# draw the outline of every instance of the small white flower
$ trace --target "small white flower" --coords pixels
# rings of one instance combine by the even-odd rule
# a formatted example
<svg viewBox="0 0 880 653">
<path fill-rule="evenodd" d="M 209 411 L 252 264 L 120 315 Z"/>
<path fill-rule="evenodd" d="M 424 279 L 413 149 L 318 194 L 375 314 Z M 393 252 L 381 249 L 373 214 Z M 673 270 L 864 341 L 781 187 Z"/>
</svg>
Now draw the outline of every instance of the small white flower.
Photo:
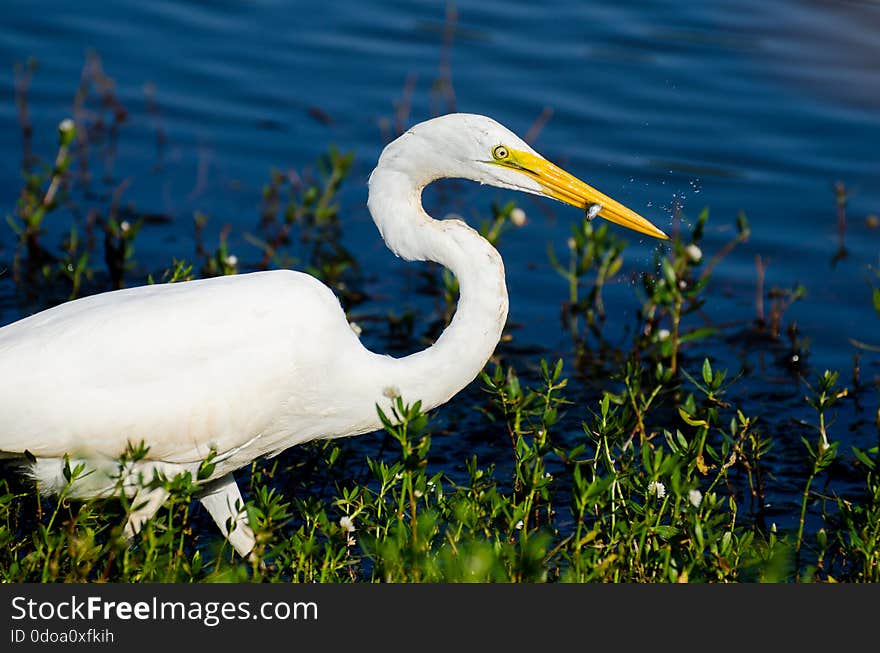
<svg viewBox="0 0 880 653">
<path fill-rule="evenodd" d="M 340 518 L 339 523 L 340 527 L 344 529 L 348 533 L 354 532 L 356 529 L 354 525 L 353 520 L 347 515 Z"/>
<path fill-rule="evenodd" d="M 703 497 L 702 493 L 697 489 L 691 489 L 688 494 L 689 501 L 693 507 L 698 508 L 701 504 Z"/>
<path fill-rule="evenodd" d="M 777 531 L 777 526 L 775 522 L 773 523 L 771 523 L 770 532 L 772 533 L 776 533 Z"/>
<path fill-rule="evenodd" d="M 355 322 L 351 321 L 349 325 L 351 329 L 355 334 L 355 335 L 360 336 L 362 332 L 362 327 Z"/>
<path fill-rule="evenodd" d="M 236 255 L 232 254 L 230 254 L 225 258 L 225 262 L 227 266 L 233 267 L 237 265 L 238 263 L 238 259 Z"/>
<path fill-rule="evenodd" d="M 423 496 L 423 492 L 421 490 L 417 489 L 416 488 L 413 492 L 413 493 L 416 498 L 420 498 Z"/>
<path fill-rule="evenodd" d="M 510 220 L 515 226 L 520 227 L 524 226 L 526 224 L 527 218 L 525 211 L 518 207 L 516 207 L 511 210 L 510 215 Z"/>
<path fill-rule="evenodd" d="M 119 226 L 121 231 L 124 233 L 129 231 L 131 227 L 130 222 L 126 220 L 123 220 L 120 224 Z"/>
<path fill-rule="evenodd" d="M 74 129 L 75 125 L 74 121 L 70 118 L 66 118 L 60 122 L 58 128 L 61 133 L 66 133 Z"/>
<path fill-rule="evenodd" d="M 700 248 L 695 244 L 689 244 L 685 249 L 685 253 L 689 260 L 694 263 L 698 263 L 702 258 L 702 252 Z"/>
<path fill-rule="evenodd" d="M 349 535 L 348 534 L 346 544 L 348 547 L 352 547 L 356 545 L 356 540 L 353 536 Z"/>
<path fill-rule="evenodd" d="M 400 390 L 395 386 L 386 386 L 383 390 L 383 395 L 387 398 L 392 399 L 397 399 L 400 395 Z"/>
<path fill-rule="evenodd" d="M 515 528 L 518 530 L 522 530 L 524 526 L 524 524 L 523 520 L 520 520 L 516 523 Z"/>
<path fill-rule="evenodd" d="M 648 484 L 647 490 L 649 495 L 653 495 L 658 499 L 662 499 L 666 494 L 666 490 L 665 486 L 662 482 L 658 481 L 653 481 Z"/>
<path fill-rule="evenodd" d="M 670 337 L 671 333 L 668 329 L 662 329 L 658 330 L 657 335 L 658 339 L 662 341 L 666 340 Z"/>
</svg>

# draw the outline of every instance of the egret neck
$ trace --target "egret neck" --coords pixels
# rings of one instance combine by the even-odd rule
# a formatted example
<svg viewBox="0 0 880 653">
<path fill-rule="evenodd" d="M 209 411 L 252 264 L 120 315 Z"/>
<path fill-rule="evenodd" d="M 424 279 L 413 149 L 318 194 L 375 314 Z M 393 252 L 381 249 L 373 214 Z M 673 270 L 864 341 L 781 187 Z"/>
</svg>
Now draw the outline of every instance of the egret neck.
<svg viewBox="0 0 880 653">
<path fill-rule="evenodd" d="M 431 261 L 441 264 L 454 274 L 459 284 L 459 300 L 453 320 L 431 347 L 399 359 L 388 359 L 389 363 L 378 368 L 375 381 L 384 391 L 391 387 L 410 403 L 420 399 L 424 410 L 443 404 L 475 378 L 486 364 L 501 336 L 508 312 L 508 300 L 503 261 L 496 249 L 467 224 L 458 219 L 436 220 L 426 213 L 421 202 L 421 191 L 432 179 L 414 179 L 406 172 L 382 165 L 382 161 L 370 176 L 368 208 L 387 245 L 396 255 L 407 260 Z"/>
</svg>

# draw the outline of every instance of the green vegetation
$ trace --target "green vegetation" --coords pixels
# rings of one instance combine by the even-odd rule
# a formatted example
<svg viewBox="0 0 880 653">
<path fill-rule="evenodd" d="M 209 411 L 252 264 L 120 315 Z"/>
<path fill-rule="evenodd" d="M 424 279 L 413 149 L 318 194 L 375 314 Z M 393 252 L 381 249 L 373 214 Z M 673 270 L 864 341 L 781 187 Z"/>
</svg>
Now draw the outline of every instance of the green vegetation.
<svg viewBox="0 0 880 653">
<path fill-rule="evenodd" d="M 121 535 L 129 500 L 116 498 L 82 501 L 42 496 L 16 475 L 13 462 L 0 469 L 0 581 L 165 581 L 434 582 L 438 581 L 565 582 L 880 582 L 880 457 L 877 446 L 840 447 L 842 433 L 880 434 L 877 384 L 862 381 L 856 366 L 849 386 L 832 370 L 803 378 L 805 419 L 795 422 L 793 444 L 780 438 L 781 429 L 749 410 L 750 369 L 731 373 L 706 356 L 723 336 L 747 337 L 792 361 L 804 358 L 809 344 L 783 313 L 806 293 L 800 286 L 766 291 L 770 312 L 763 315 L 763 287 L 758 318 L 742 333 L 725 333 L 697 318 L 709 298 L 714 267 L 750 235 L 745 215 L 736 219 L 736 235 L 714 255 L 703 254 L 701 242 L 710 215 L 704 210 L 689 230 L 677 229 L 669 248 L 657 251 L 655 265 L 635 284 L 633 337 L 622 343 L 606 335 L 604 289 L 625 272 L 626 243 L 604 224 L 575 223 L 566 258 L 551 250 L 550 263 L 562 276 L 563 320 L 573 345 L 564 362 L 507 355 L 503 340 L 497 356 L 455 408 L 468 414 L 459 424 L 436 426 L 444 407 L 429 415 L 399 397 L 393 415 L 383 415 L 386 436 L 380 450 L 364 456 L 353 441 L 314 442 L 269 461 L 257 461 L 240 475 L 258 544 L 250 560 L 239 559 L 193 499 L 199 478 L 154 479 L 168 488 L 171 498 L 130 544 Z M 200 236 L 209 218 L 196 213 L 197 252 L 193 260 L 174 259 L 145 279 L 130 279 L 136 240 L 146 221 L 137 211 L 120 209 L 118 191 L 79 218 L 71 207 L 87 200 L 88 176 L 71 170 L 71 159 L 94 145 L 95 125 L 64 123 L 60 131 L 58 153 L 47 166 L 28 155 L 20 201 L 7 220 L 19 242 L 9 268 L 22 295 L 39 307 L 126 283 L 172 281 L 278 266 L 298 267 L 330 284 L 350 310 L 368 300 L 356 261 L 343 245 L 337 193 L 352 164 L 352 156 L 331 150 L 313 174 L 291 179 L 274 171 L 264 191 L 264 206 L 256 233 L 245 238 L 259 252 L 245 261 L 230 252 L 225 230 L 215 248 L 205 247 Z M 437 315 L 386 316 L 387 342 L 417 341 L 414 324 L 449 319 L 458 288 L 450 274 L 434 269 L 432 281 L 444 298 Z M 462 437 L 466 428 L 488 434 L 496 444 L 491 458 L 461 452 L 457 463 L 438 464 L 432 446 L 445 430 Z M 522 212 L 508 203 L 476 223 L 494 244 L 522 222 Z M 60 244 L 47 242 L 46 217 L 53 213 L 68 227 Z M 864 296 L 880 314 L 880 278 L 874 269 Z M 125 120 L 117 105 L 104 96 L 105 126 Z M 840 423 L 838 409 L 855 401 L 862 408 L 843 411 L 851 423 Z M 791 496 L 769 512 L 768 496 Z M 785 479 L 774 473 L 785 457 Z M 67 469 L 69 480 L 84 470 Z"/>
</svg>

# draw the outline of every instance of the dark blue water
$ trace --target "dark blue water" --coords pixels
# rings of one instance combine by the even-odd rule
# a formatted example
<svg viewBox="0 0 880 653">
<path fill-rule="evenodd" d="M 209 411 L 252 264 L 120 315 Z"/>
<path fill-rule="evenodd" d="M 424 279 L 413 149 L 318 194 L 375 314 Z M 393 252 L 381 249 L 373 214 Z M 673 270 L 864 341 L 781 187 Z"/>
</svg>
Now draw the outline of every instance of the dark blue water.
<svg viewBox="0 0 880 653">
<path fill-rule="evenodd" d="M 36 153 L 48 159 L 54 154 L 56 124 L 70 114 L 87 52 L 94 50 L 128 112 L 111 169 L 97 167 L 95 187 L 107 194 L 128 178 L 122 201 L 171 219 L 148 227 L 139 235 L 131 284 L 168 265 L 172 256 L 193 257 L 193 211 L 212 216 L 204 237 L 214 243 L 224 224 L 232 227 L 231 249 L 244 261 L 258 259 L 260 253 L 242 237 L 257 225 L 262 190 L 271 168 L 303 170 L 332 144 L 356 153 L 354 172 L 341 194 L 345 240 L 370 278 L 369 289 L 383 298 L 368 311 L 400 310 L 416 303 L 412 269 L 386 251 L 365 210 L 365 181 L 395 121 L 396 105 L 409 102 L 405 125 L 454 109 L 490 115 L 523 135 L 541 115 L 549 118 L 533 144 L 539 151 L 668 230 L 677 204 L 687 225 L 707 205 L 712 211 L 703 250 L 708 257 L 732 238 L 737 212 L 747 213 L 753 235 L 717 266 L 704 312 L 708 322 L 748 326 L 755 317 L 756 254 L 768 263 L 765 287 L 805 284 L 809 294 L 785 313 L 810 340 L 809 368 L 852 370 L 855 340 L 880 346 L 880 320 L 871 307 L 868 265 L 877 266 L 880 234 L 865 218 L 880 211 L 880 5 L 874 2 L 724 0 L 690 3 L 662 0 L 537 3 L 460 0 L 453 18 L 442 2 L 329 2 L 5 2 L 0 42 L 0 204 L 11 213 L 20 187 L 21 137 L 14 98 L 13 65 L 33 56 L 40 63 L 28 93 Z M 520 197 L 530 217 L 528 227 L 506 234 L 503 241 L 516 343 L 564 355 L 572 346 L 557 317 L 568 288 L 547 262 L 548 243 L 562 251 L 577 210 Z M 749 363 L 764 369 L 753 383 L 753 410 L 772 412 L 780 397 L 800 399 L 805 391 L 768 356 L 757 354 Z M 632 284 L 623 281 L 607 290 L 612 329 L 633 324 L 637 303 Z M 464 184 L 444 209 L 469 216 L 508 194 Z M 0 278 L 0 324 L 11 322 L 30 310 L 6 275 Z M 832 263 L 839 242 L 833 185 L 840 180 L 848 188 L 846 258 Z M 716 341 L 707 352 L 735 371 L 748 356 L 748 346 L 733 339 Z M 654 243 L 620 231 L 629 241 L 627 270 L 651 270 Z M 0 259 L 7 265 L 16 239 L 0 224 Z M 864 377 L 880 375 L 876 354 L 866 352 L 861 362 Z M 864 432 L 836 434 L 868 447 Z M 443 79 L 451 81 L 453 93 L 437 92 Z"/>
</svg>

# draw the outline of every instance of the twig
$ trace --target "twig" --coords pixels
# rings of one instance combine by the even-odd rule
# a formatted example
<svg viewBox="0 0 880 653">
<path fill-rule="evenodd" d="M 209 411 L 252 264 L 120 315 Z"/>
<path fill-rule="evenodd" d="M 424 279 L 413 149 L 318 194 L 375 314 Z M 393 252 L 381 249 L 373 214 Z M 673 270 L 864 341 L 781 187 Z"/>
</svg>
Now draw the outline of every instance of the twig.
<svg viewBox="0 0 880 653">
<path fill-rule="evenodd" d="M 452 80 L 451 54 L 458 17 L 458 12 L 453 2 L 447 2 L 443 34 L 443 42 L 439 67 L 435 88 L 442 96 L 445 101 L 444 113 L 452 113 L 456 111 L 456 101 L 454 88 Z M 435 104 L 433 114 L 439 116 L 441 112 Z"/>
<path fill-rule="evenodd" d="M 553 107 L 545 106 L 539 115 L 535 120 L 526 133 L 524 139 L 526 143 L 533 144 L 544 127 L 554 114 Z"/>
<path fill-rule="evenodd" d="M 756 316 L 757 322 L 761 325 L 765 325 L 764 298 L 764 290 L 765 274 L 767 266 L 760 254 L 755 254 L 756 276 L 756 295 L 755 299 L 756 305 Z"/>
<path fill-rule="evenodd" d="M 33 128 L 27 100 L 29 90 L 36 64 L 35 60 L 30 59 L 24 64 L 16 63 L 14 68 L 15 74 L 15 99 L 18 112 L 18 120 L 22 135 L 22 169 L 29 172 L 34 161 L 32 149 L 32 138 Z"/>
<path fill-rule="evenodd" d="M 164 127 L 161 110 L 156 99 L 156 84 L 149 82 L 143 86 L 147 113 L 151 116 L 151 120 L 156 133 L 156 163 L 154 166 L 154 171 L 158 171 L 162 169 L 164 165 L 164 155 L 168 140 L 166 131 Z"/>
<path fill-rule="evenodd" d="M 400 101 L 395 102 L 395 119 L 394 136 L 398 137 L 403 134 L 407 127 L 412 105 L 412 99 L 418 77 L 415 73 L 409 73 L 403 88 Z"/>
<path fill-rule="evenodd" d="M 836 202 L 837 223 L 838 248 L 832 259 L 832 265 L 845 258 L 848 254 L 845 244 L 846 222 L 846 209 L 848 196 L 845 185 L 842 181 L 837 181 L 834 186 Z"/>
</svg>

